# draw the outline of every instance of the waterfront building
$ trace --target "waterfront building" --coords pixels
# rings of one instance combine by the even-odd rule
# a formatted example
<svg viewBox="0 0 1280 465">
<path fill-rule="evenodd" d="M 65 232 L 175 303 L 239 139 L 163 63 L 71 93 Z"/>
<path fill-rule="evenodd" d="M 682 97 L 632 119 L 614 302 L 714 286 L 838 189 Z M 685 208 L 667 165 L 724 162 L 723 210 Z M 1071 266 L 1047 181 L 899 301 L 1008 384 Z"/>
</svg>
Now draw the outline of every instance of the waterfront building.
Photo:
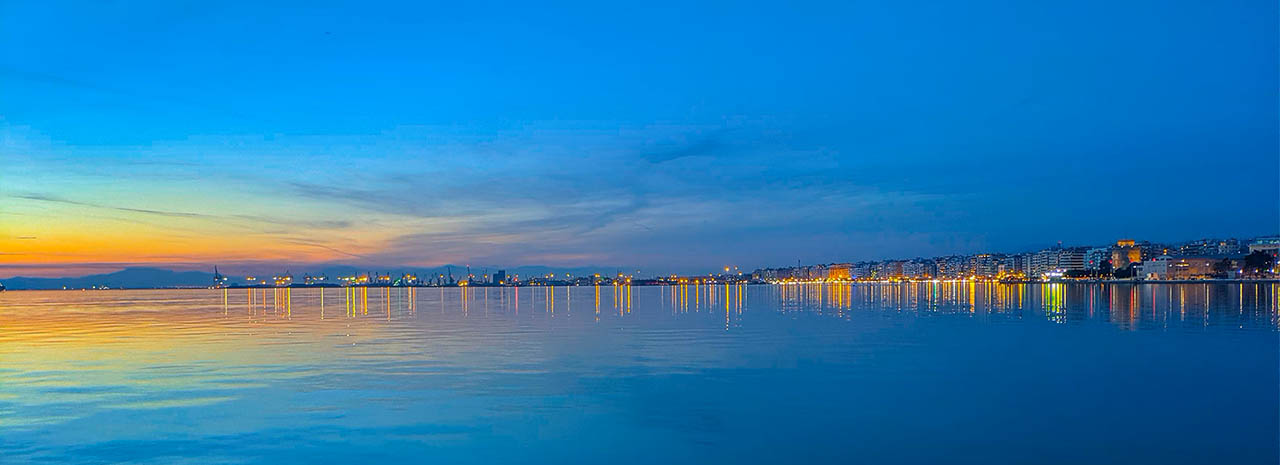
<svg viewBox="0 0 1280 465">
<path fill-rule="evenodd" d="M 1005 276 L 1018 275 L 1026 275 L 1030 269 L 1030 264 L 1031 254 L 1014 254 L 1005 256 L 1000 267 L 1000 274 Z"/>
<path fill-rule="evenodd" d="M 1163 255 L 1140 262 L 1135 266 L 1136 276 L 1148 280 L 1188 280 L 1218 278 L 1231 278 L 1239 276 L 1240 261 L 1231 257 L 1222 255 L 1192 256 L 1175 256 Z"/>
<path fill-rule="evenodd" d="M 1223 255 L 1235 255 L 1244 252 L 1247 248 L 1247 246 L 1243 246 L 1238 239 L 1230 238 L 1228 239 L 1218 240 L 1216 254 Z"/>
<path fill-rule="evenodd" d="M 1012 266 L 1013 259 L 1007 257 L 999 262 L 997 266 L 997 276 L 1004 277 L 1011 276 L 1019 274 Z"/>
<path fill-rule="evenodd" d="M 753 279 L 769 282 L 785 281 L 795 279 L 796 277 L 797 268 L 765 268 L 754 271 L 752 274 Z"/>
<path fill-rule="evenodd" d="M 1219 256 L 1188 256 L 1184 257 L 1173 257 L 1168 260 L 1167 271 L 1167 279 L 1183 280 L 1187 279 L 1224 278 L 1229 277 L 1229 273 L 1237 268 L 1236 264 L 1230 258 Z"/>
<path fill-rule="evenodd" d="M 851 272 L 854 279 L 867 279 L 872 278 L 874 264 L 871 262 L 867 262 L 859 262 L 853 265 Z"/>
<path fill-rule="evenodd" d="M 990 254 L 984 254 L 973 255 L 971 262 L 971 267 L 974 276 L 989 278 L 997 276 L 1000 270 L 1001 256 Z"/>
<path fill-rule="evenodd" d="M 949 256 L 935 259 L 938 277 L 946 279 L 955 279 L 969 276 L 971 269 L 969 266 L 969 258 L 965 256 Z"/>
<path fill-rule="evenodd" d="M 932 269 L 933 261 L 920 259 L 915 259 L 903 263 L 902 268 L 902 275 L 907 278 L 914 279 L 925 279 L 932 278 L 936 272 Z"/>
<path fill-rule="evenodd" d="M 1112 249 L 1111 258 L 1113 269 L 1118 269 L 1123 268 L 1132 263 L 1137 263 L 1143 261 L 1142 249 L 1133 239 L 1122 239 L 1117 241 L 1116 245 Z"/>
<path fill-rule="evenodd" d="M 1109 260 L 1113 271 L 1132 266 L 1134 277 L 1141 279 L 1196 279 L 1241 277 L 1244 267 L 1242 241 L 1234 239 L 1204 239 L 1173 245 L 1123 239 L 1110 246 L 1094 247 L 1063 247 L 1059 245 L 1036 252 L 1011 254 L 986 253 L 900 260 L 869 261 L 758 269 L 751 274 L 752 279 L 772 282 L 793 280 L 802 281 L 889 280 L 894 279 L 956 279 L 979 278 L 1014 279 L 1026 278 L 1041 279 L 1078 278 L 1096 275 Z M 1249 241 L 1247 247 L 1250 252 L 1262 251 L 1276 257 L 1280 252 L 1280 236 L 1268 236 Z M 1274 272 L 1268 271 L 1264 275 L 1270 276 Z"/>
<path fill-rule="evenodd" d="M 1167 255 L 1163 255 L 1140 263 L 1136 276 L 1150 280 L 1159 280 L 1168 279 L 1169 263 L 1172 258 Z"/>
<path fill-rule="evenodd" d="M 844 281 L 853 279 L 852 268 L 853 270 L 853 265 L 849 263 L 837 263 L 829 265 L 827 269 L 828 279 L 831 280 L 837 280 Z"/>
<path fill-rule="evenodd" d="M 1088 249 L 1081 247 L 1071 247 L 1059 249 L 1058 268 L 1064 271 L 1078 271 L 1085 270 L 1085 254 Z"/>
<path fill-rule="evenodd" d="M 1216 255 L 1232 255 L 1244 252 L 1245 248 L 1238 239 L 1230 238 L 1226 239 L 1203 239 L 1187 242 L 1182 244 L 1177 247 L 1177 254 L 1185 256 Z"/>
<path fill-rule="evenodd" d="M 1045 249 L 1032 255 L 1029 275 L 1035 277 L 1041 276 L 1048 272 L 1057 268 L 1058 264 L 1058 251 L 1055 249 Z"/>
<path fill-rule="evenodd" d="M 1269 254 L 1274 258 L 1280 257 L 1280 236 L 1270 236 L 1255 239 L 1248 244 L 1248 253 L 1261 252 Z"/>
<path fill-rule="evenodd" d="M 1094 247 L 1086 250 L 1084 256 L 1084 269 L 1091 271 L 1097 271 L 1101 269 L 1103 262 L 1111 259 L 1111 249 L 1107 247 Z"/>
<path fill-rule="evenodd" d="M 876 277 L 880 279 L 888 279 L 901 278 L 903 275 L 903 261 L 886 261 L 880 263 Z"/>
<path fill-rule="evenodd" d="M 1035 253 L 1032 257 L 1029 276 L 1036 277 L 1044 276 L 1053 273 L 1057 275 L 1072 271 L 1080 271 L 1085 270 L 1085 254 L 1088 249 L 1081 247 L 1072 247 L 1068 248 L 1054 247 Z"/>
</svg>

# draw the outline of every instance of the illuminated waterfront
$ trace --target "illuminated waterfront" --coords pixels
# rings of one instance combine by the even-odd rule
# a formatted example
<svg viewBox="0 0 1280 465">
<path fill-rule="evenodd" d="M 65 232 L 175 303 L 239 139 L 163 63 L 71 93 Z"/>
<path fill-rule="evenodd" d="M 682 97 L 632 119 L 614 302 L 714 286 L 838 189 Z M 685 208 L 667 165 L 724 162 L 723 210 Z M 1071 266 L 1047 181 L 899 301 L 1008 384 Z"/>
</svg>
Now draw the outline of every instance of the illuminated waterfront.
<svg viewBox="0 0 1280 465">
<path fill-rule="evenodd" d="M 1278 455 L 1277 284 L 1019 284 L 922 282 L 788 285 L 614 286 L 499 288 L 345 288 L 6 292 L 0 299 L 0 456 L 14 461 L 172 463 L 300 463 L 401 461 L 457 463 L 674 462 L 1125 463 L 1274 463 Z"/>
</svg>

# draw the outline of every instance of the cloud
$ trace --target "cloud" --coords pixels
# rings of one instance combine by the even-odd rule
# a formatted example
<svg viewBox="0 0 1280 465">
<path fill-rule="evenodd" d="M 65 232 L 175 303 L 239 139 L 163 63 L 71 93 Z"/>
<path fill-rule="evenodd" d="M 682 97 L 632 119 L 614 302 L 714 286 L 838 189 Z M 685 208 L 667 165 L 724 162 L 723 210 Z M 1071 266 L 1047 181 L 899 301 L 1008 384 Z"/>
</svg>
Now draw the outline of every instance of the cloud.
<svg viewBox="0 0 1280 465">
<path fill-rule="evenodd" d="M 380 265 L 411 263 L 419 265 L 482 260 L 516 265 L 543 259 L 652 263 L 676 252 L 689 261 L 726 253 L 726 246 L 754 235 L 808 237 L 885 226 L 884 219 L 925 218 L 920 209 L 945 210 L 945 197 L 902 190 L 889 194 L 874 186 L 875 173 L 855 173 L 835 151 L 793 143 L 789 136 L 747 123 L 716 126 L 649 126 L 612 129 L 532 126 L 492 135 L 458 134 L 447 128 L 404 128 L 378 135 L 328 136 L 278 136 L 270 141 L 235 138 L 234 151 L 255 153 L 252 170 L 235 163 L 210 140 L 150 148 L 178 161 L 184 153 L 199 153 L 202 160 L 220 160 L 215 169 L 204 170 L 198 188 L 224 191 L 208 209 L 181 196 L 167 199 L 168 204 L 201 208 L 171 210 L 92 202 L 56 193 L 20 193 L 17 197 L 149 216 L 159 226 L 181 224 L 167 219 L 193 218 L 272 236 L 263 239 L 264 247 L 300 246 L 330 253 L 333 259 Z M 208 234 L 183 224 L 192 235 Z"/>
<path fill-rule="evenodd" d="M 193 218 L 212 218 L 212 216 L 197 213 L 168 211 L 114 206 L 100 204 L 89 202 L 77 201 L 46 194 L 30 193 L 24 194 L 10 195 L 10 197 L 31 200 L 58 203 L 95 208 L 115 210 L 125 212 L 140 213 L 170 217 Z"/>
<path fill-rule="evenodd" d="M 296 219 L 262 215 L 239 214 L 221 215 L 191 212 L 162 210 L 117 206 L 74 200 L 48 194 L 34 193 L 8 195 L 14 198 L 63 204 L 131 213 L 138 213 L 175 218 L 197 218 L 237 224 L 243 226 L 250 226 L 256 223 L 276 225 L 310 229 L 323 229 L 327 230 L 348 228 L 352 226 L 352 222 L 348 220 L 316 220 Z"/>
<path fill-rule="evenodd" d="M 439 142 L 450 154 L 444 158 L 388 157 L 395 161 L 367 160 L 355 176 L 345 172 L 282 183 L 280 194 L 326 205 L 342 204 L 363 211 L 376 212 L 391 223 L 409 224 L 409 229 L 381 242 L 362 257 L 369 262 L 392 263 L 398 259 L 424 264 L 486 259 L 497 263 L 563 255 L 567 249 L 580 259 L 638 259 L 624 248 L 660 249 L 662 243 L 698 248 L 760 233 L 775 237 L 785 232 L 809 235 L 883 227 L 887 218 L 917 224 L 921 209 L 939 209 L 948 200 L 943 196 L 905 190 L 887 193 L 845 171 L 835 152 L 819 148 L 791 149 L 783 137 L 747 128 L 710 128 L 662 127 L 617 131 L 613 133 L 529 130 L 500 139 L 469 143 Z"/>
<path fill-rule="evenodd" d="M 717 153 L 717 149 L 725 148 L 719 139 L 714 137 L 707 137 L 695 141 L 691 143 L 683 143 L 671 144 L 672 146 L 659 148 L 653 151 L 645 153 L 640 157 L 652 163 L 661 163 L 684 158 L 704 156 L 712 156 Z"/>
<path fill-rule="evenodd" d="M 310 229 L 322 229 L 326 230 L 343 229 L 349 228 L 353 226 L 352 222 L 348 220 L 312 220 L 283 218 L 261 215 L 236 214 L 228 216 L 231 218 L 236 218 L 259 223 L 263 223 Z"/>
<path fill-rule="evenodd" d="M 315 241 L 292 238 L 290 239 L 284 239 L 284 242 L 311 247 L 318 248 L 338 253 L 346 257 L 360 259 L 367 259 L 368 257 L 350 252 Z"/>
</svg>

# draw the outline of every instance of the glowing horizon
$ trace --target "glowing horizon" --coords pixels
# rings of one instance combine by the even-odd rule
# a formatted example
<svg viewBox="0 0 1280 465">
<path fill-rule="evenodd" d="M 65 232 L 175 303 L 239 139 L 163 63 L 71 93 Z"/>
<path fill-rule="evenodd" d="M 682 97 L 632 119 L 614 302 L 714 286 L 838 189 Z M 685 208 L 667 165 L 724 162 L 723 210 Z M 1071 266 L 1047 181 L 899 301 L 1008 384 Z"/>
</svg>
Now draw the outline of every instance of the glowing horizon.
<svg viewBox="0 0 1280 465">
<path fill-rule="evenodd" d="M 294 11 L 233 2 L 215 7 L 151 4 L 137 9 L 88 4 L 73 25 L 55 7 L 16 4 L 0 23 L 0 41 L 13 45 L 0 63 L 0 268 L 0 275 L 57 275 L 142 265 L 191 270 L 218 263 L 431 267 L 451 263 L 703 270 L 725 265 L 758 266 L 1038 249 L 1055 243 L 1104 244 L 1123 236 L 1158 241 L 1276 235 L 1280 63 L 1272 4 L 1216 6 L 1174 2 L 1154 15 L 1148 7 L 1104 3 L 1030 6 L 1018 13 L 997 2 L 936 5 L 931 13 L 901 11 L 891 5 L 827 5 L 819 12 L 802 6 L 736 12 L 700 11 L 697 27 L 678 20 L 685 7 L 585 13 L 577 8 L 491 8 L 402 5 L 372 12 L 355 5 L 314 6 L 300 23 Z"/>
</svg>

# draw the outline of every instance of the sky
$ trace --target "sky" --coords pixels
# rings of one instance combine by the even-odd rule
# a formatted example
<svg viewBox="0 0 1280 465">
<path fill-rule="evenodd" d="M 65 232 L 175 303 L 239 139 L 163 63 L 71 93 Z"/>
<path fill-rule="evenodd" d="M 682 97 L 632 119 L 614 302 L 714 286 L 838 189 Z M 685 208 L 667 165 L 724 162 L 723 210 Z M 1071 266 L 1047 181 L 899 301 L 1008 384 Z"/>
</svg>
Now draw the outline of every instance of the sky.
<svg viewBox="0 0 1280 465">
<path fill-rule="evenodd" d="M 488 265 L 621 266 L 660 273 L 986 252 L 1015 252 L 1064 245 L 1104 244 L 1123 237 L 1161 241 L 1276 234 L 1280 228 L 1280 39 L 1275 1 L 885 2 L 664 3 L 306 2 L 44 2 L 0 1 L 0 276 L 66 276 L 142 265 L 184 269 L 256 270 L 338 263 L 362 266 Z"/>
</svg>

